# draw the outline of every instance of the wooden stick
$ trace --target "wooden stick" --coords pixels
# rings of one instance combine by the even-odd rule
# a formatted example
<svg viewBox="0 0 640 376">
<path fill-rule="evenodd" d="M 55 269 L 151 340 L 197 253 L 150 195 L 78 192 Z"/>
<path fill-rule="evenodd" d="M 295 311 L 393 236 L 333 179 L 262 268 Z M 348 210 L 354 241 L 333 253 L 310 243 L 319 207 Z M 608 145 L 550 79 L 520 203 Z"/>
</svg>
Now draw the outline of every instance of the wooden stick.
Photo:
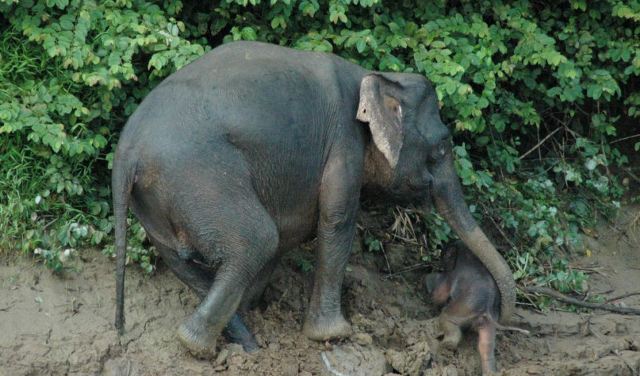
<svg viewBox="0 0 640 376">
<path fill-rule="evenodd" d="M 625 170 L 630 177 L 634 179 L 637 183 L 640 183 L 640 177 L 636 176 L 631 170 L 632 169 L 627 168 L 623 168 L 623 170 Z"/>
<path fill-rule="evenodd" d="M 560 301 L 582 307 L 593 309 L 599 309 L 621 314 L 640 315 L 640 309 L 624 307 L 620 307 L 609 304 L 602 304 L 586 302 L 570 297 L 552 289 L 545 287 L 525 287 L 524 290 L 529 293 L 540 294 L 546 295 Z"/>
<path fill-rule="evenodd" d="M 628 297 L 634 296 L 636 295 L 640 295 L 640 292 L 630 292 L 632 293 L 627 293 L 619 296 L 608 299 L 603 303 L 607 304 L 605 303 L 610 303 L 614 301 Z"/>
<path fill-rule="evenodd" d="M 387 257 L 384 247 L 384 246 L 381 241 L 380 243 L 381 251 L 382 251 L 388 270 L 388 275 L 392 275 L 393 273 L 393 271 L 391 269 L 390 264 Z"/>
<path fill-rule="evenodd" d="M 640 134 L 637 134 L 633 135 L 617 139 L 610 142 L 610 144 L 614 144 L 623 141 L 635 138 L 640 137 Z"/>
<path fill-rule="evenodd" d="M 497 223 L 493 218 L 493 216 L 489 215 L 488 216 L 489 218 L 494 225 L 495 227 L 511 247 L 513 249 L 517 248 L 515 245 L 509 238 L 504 231 Z M 487 207 L 482 202 L 481 204 L 486 213 L 489 214 L 489 211 Z"/>
<path fill-rule="evenodd" d="M 533 147 L 519 157 L 519 160 L 521 160 L 531 153 L 537 149 L 546 141 L 561 129 L 563 127 L 559 127 L 550 133 Z"/>
</svg>

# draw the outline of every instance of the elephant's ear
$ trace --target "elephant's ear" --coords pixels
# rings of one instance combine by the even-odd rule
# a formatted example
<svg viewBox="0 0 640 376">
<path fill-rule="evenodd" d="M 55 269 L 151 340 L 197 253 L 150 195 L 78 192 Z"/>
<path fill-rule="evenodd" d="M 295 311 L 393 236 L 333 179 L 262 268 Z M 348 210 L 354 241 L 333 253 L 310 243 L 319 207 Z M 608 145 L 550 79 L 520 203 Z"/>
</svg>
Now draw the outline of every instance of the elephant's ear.
<svg viewBox="0 0 640 376">
<path fill-rule="evenodd" d="M 376 146 L 385 157 L 393 169 L 398 161 L 403 142 L 403 111 L 401 103 L 398 97 L 402 88 L 398 82 L 389 79 L 380 74 L 367 74 L 362 80 L 360 86 L 360 93 L 359 106 L 357 112 L 357 119 L 363 122 L 369 123 L 369 125 L 373 140 Z"/>
</svg>

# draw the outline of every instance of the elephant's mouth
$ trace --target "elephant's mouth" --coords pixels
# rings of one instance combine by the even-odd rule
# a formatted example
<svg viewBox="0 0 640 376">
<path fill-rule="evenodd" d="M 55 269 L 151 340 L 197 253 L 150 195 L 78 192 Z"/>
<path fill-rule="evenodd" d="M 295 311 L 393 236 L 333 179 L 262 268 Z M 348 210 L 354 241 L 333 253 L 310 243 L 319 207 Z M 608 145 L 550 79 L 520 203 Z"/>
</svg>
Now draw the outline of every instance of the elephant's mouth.
<svg viewBox="0 0 640 376">
<path fill-rule="evenodd" d="M 415 194 L 423 196 L 430 197 L 431 188 L 431 184 L 414 184 L 408 183 L 407 185 L 409 190 Z"/>
<path fill-rule="evenodd" d="M 429 171 L 424 171 L 420 177 L 416 177 L 409 179 L 407 184 L 409 189 L 415 193 L 424 195 L 426 197 L 430 197 L 430 193 L 432 189 L 434 182 L 433 177 Z"/>
</svg>

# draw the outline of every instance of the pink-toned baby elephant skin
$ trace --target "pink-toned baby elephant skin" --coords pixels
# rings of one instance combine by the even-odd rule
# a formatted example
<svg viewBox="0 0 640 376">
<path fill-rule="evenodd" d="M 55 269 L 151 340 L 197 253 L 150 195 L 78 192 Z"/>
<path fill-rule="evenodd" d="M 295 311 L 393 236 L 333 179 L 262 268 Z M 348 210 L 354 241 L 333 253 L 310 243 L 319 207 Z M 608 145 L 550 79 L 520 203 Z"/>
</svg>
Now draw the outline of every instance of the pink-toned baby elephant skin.
<svg viewBox="0 0 640 376">
<path fill-rule="evenodd" d="M 463 329 L 470 328 L 478 332 L 478 351 L 480 355 L 483 375 L 489 375 L 497 371 L 495 355 L 495 338 L 497 329 L 520 331 L 529 334 L 526 330 L 510 327 L 506 327 L 498 324 L 500 317 L 500 295 L 497 285 L 489 272 L 478 259 L 466 248 L 462 242 L 456 242 L 447 249 L 444 258 L 445 271 L 441 273 L 434 273 L 427 275 L 425 281 L 428 292 L 433 302 L 442 308 L 438 321 L 442 336 L 441 346 L 448 349 L 456 349 L 461 339 Z"/>
</svg>

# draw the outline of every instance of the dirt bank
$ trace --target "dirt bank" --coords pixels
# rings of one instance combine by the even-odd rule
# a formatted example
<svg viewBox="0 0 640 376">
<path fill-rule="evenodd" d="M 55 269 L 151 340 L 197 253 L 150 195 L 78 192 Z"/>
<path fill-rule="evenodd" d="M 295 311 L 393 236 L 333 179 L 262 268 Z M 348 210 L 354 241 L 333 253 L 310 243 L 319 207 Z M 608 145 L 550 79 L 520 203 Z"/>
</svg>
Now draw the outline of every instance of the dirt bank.
<svg viewBox="0 0 640 376">
<path fill-rule="evenodd" d="M 78 262 L 79 271 L 61 279 L 28 259 L 3 260 L 0 269 L 0 375 L 52 375 L 83 374 L 128 375 L 193 375 L 218 373 L 224 375 L 379 375 L 387 373 L 415 375 L 476 375 L 480 369 L 472 334 L 467 337 L 459 350 L 453 353 L 437 353 L 433 318 L 438 313 L 424 298 L 419 281 L 423 270 L 401 274 L 394 278 L 386 278 L 381 256 L 361 251 L 354 252 L 346 277 L 344 297 L 346 314 L 354 327 L 354 335 L 347 340 L 328 343 L 317 343 L 306 339 L 300 332 L 313 273 L 301 272 L 299 258 L 310 256 L 301 252 L 290 255 L 276 272 L 261 307 L 250 312 L 247 319 L 263 349 L 254 354 L 245 354 L 238 347 L 219 340 L 219 356 L 213 361 L 195 360 L 174 340 L 174 331 L 180 321 L 193 310 L 197 302 L 196 297 L 162 266 L 153 276 L 146 276 L 134 267 L 128 268 L 126 284 L 126 334 L 119 339 L 112 327 L 114 312 L 113 262 L 95 251 L 86 251 Z M 640 318 L 596 312 L 581 313 L 557 312 L 540 313 L 519 308 L 514 322 L 534 333 L 529 337 L 516 333 L 499 333 L 497 356 L 503 375 L 636 375 L 640 374 Z M 640 290 L 640 234 L 640 223 L 630 223 L 640 212 L 637 208 L 622 215 L 614 230 L 604 223 L 596 238 L 586 241 L 591 256 L 580 258 L 574 264 L 591 272 L 590 289 L 610 297 Z M 398 248 L 386 250 L 391 263 L 397 268 L 415 263 Z M 640 307 L 640 296 L 631 296 L 615 303 Z"/>
</svg>

